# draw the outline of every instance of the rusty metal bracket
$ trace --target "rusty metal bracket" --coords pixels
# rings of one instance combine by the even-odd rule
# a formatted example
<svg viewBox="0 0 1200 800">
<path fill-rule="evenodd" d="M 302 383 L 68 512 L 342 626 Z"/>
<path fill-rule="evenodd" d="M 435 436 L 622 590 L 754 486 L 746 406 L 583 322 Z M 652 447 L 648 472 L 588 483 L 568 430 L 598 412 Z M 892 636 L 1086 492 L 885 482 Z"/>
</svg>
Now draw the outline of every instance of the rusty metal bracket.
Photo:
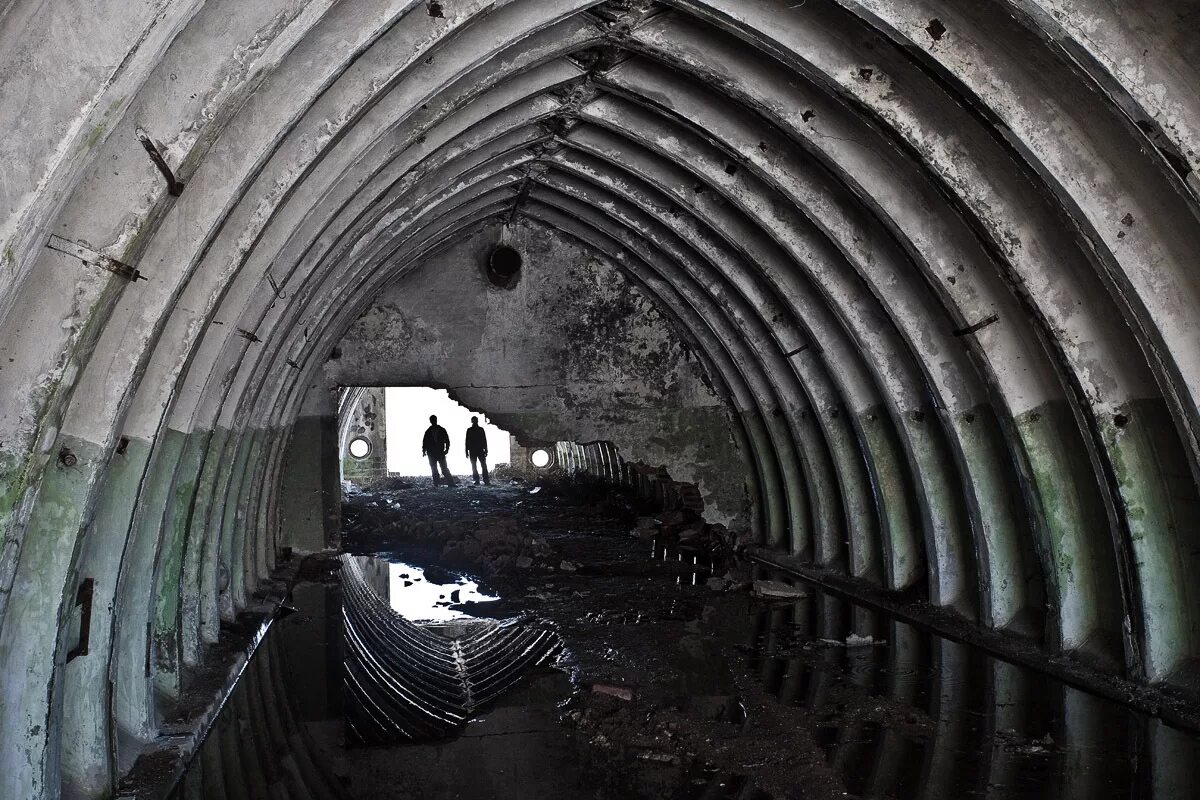
<svg viewBox="0 0 1200 800">
<path fill-rule="evenodd" d="M 185 184 L 177 179 L 164 157 L 159 151 L 156 145 L 144 130 L 138 128 L 135 134 L 152 161 L 166 180 L 169 194 L 174 197 L 180 196 L 185 188 Z"/>
<path fill-rule="evenodd" d="M 52 234 L 46 244 L 47 248 L 78 259 L 86 265 L 103 269 L 133 282 L 147 279 L 136 268 L 103 254 L 99 253 L 84 245 L 56 235 Z"/>
<path fill-rule="evenodd" d="M 77 591 L 75 606 L 81 608 L 80 631 L 77 645 L 66 655 L 66 663 L 69 663 L 77 657 L 87 655 L 89 651 L 91 621 L 95 582 L 94 578 L 87 578 L 80 585 Z"/>
<path fill-rule="evenodd" d="M 992 314 L 984 319 L 966 327 L 953 331 L 952 336 L 959 337 L 975 333 L 999 321 L 999 314 Z"/>
<path fill-rule="evenodd" d="M 265 274 L 268 281 L 277 298 L 286 299 L 280 287 L 274 278 L 269 268 Z"/>
</svg>

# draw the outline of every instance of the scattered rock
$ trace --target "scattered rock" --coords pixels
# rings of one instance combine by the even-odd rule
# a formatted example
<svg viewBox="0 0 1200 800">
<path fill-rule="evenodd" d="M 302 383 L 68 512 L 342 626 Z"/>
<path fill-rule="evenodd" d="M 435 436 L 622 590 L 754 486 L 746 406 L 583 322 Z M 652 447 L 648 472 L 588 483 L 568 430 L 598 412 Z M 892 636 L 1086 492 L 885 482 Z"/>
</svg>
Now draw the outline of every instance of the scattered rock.
<svg viewBox="0 0 1200 800">
<path fill-rule="evenodd" d="M 709 578 L 706 582 L 706 587 L 713 591 L 725 591 L 729 585 L 729 581 L 724 577 L 718 577 L 714 576 Z"/>
<path fill-rule="evenodd" d="M 772 600 L 787 600 L 803 598 L 808 596 L 807 590 L 801 587 L 788 584 L 781 581 L 767 580 L 755 580 L 752 585 L 751 592 L 755 597 Z"/>
<path fill-rule="evenodd" d="M 370 484 L 368 490 L 372 492 L 386 492 L 412 488 L 412 483 L 395 476 L 382 478 Z"/>
<path fill-rule="evenodd" d="M 641 760 L 677 765 L 681 763 L 681 759 L 677 756 L 666 753 L 643 752 L 636 755 L 636 757 Z"/>
<path fill-rule="evenodd" d="M 881 639 L 875 639 L 872 635 L 861 636 L 852 632 L 846 639 L 845 643 L 847 647 L 876 646 L 886 645 L 886 641 Z"/>
<path fill-rule="evenodd" d="M 595 694 L 607 695 L 628 702 L 632 702 L 633 698 L 633 694 L 632 690 L 626 687 L 622 687 L 605 684 L 592 684 L 591 691 Z"/>
<path fill-rule="evenodd" d="M 632 535 L 642 539 L 652 539 L 658 535 L 660 526 L 658 520 L 652 517 L 639 517 L 634 528 L 631 532 Z"/>
<path fill-rule="evenodd" d="M 515 562 L 517 567 L 523 569 L 528 569 L 532 567 L 534 562 L 532 558 L 528 556 L 519 556 Z"/>
<path fill-rule="evenodd" d="M 689 698 L 687 702 L 688 710 L 707 720 L 719 722 L 728 722 L 738 724 L 745 722 L 747 718 L 747 713 L 744 702 L 739 697 L 727 695 L 698 695 Z"/>
</svg>

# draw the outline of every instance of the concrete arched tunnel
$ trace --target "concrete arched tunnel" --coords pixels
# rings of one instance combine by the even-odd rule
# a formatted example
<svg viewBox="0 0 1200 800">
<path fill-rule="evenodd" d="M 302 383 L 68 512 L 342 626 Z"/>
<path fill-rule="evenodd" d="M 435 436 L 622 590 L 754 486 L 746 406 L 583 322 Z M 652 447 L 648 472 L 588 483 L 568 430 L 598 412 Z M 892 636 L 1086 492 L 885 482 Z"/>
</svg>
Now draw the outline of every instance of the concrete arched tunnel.
<svg viewBox="0 0 1200 800">
<path fill-rule="evenodd" d="M 937 616 L 1090 682 L 1126 685 L 1147 704 L 1194 718 L 1200 690 L 1200 269 L 1199 13 L 1189 0 L 1123 3 L 1112 0 L 606 0 L 169 0 L 88 4 L 8 0 L 0 11 L 0 529 L 0 797 L 109 796 L 132 757 L 160 740 L 161 705 L 218 643 L 222 624 L 248 607 L 292 540 L 286 486 L 298 438 L 335 437 L 336 386 L 415 384 L 471 387 L 477 407 L 562 440 L 603 440 L 700 488 L 723 519 L 744 525 L 762 555 L 843 578 L 852 590 L 925 599 Z M 537 393 L 504 403 L 487 386 L 494 359 L 457 358 L 433 321 L 458 290 L 492 309 L 463 319 L 479 348 L 498 324 L 542 342 L 541 319 L 609 336 L 622 320 L 557 313 L 555 303 L 619 294 L 654 319 L 664 351 L 625 353 L 626 382 L 539 409 Z M 424 342 L 419 365 L 395 356 L 392 373 L 367 375 L 376 322 L 407 299 L 404 340 Z M 526 259 L 515 290 L 487 280 L 485 256 L 502 239 Z M 424 275 L 444 281 L 443 303 L 404 288 Z M 707 461 L 677 443 L 703 435 L 718 443 Z M 541 292 L 542 305 L 495 309 L 522 292 Z M 87 607 L 86 655 L 79 654 L 81 608 Z M 649 374 L 684 374 L 664 389 Z"/>
</svg>

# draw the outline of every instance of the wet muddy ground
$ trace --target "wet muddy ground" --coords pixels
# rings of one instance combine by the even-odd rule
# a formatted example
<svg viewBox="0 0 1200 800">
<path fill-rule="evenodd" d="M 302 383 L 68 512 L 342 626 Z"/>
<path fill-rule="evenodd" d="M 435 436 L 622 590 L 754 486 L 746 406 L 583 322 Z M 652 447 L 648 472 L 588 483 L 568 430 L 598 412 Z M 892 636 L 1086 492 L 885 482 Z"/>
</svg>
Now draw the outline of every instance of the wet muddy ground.
<svg viewBox="0 0 1200 800">
<path fill-rule="evenodd" d="M 410 486 L 347 496 L 343 550 L 358 556 L 352 572 L 429 632 L 459 637 L 493 619 L 552 630 L 561 640 L 539 665 L 524 667 L 516 683 L 439 739 L 357 747 L 345 720 L 384 713 L 385 703 L 345 693 L 344 558 L 310 557 L 292 596 L 297 612 L 276 623 L 177 793 L 179 797 L 241 797 L 602 798 L 1192 798 L 1200 784 L 1200 744 L 1189 734 L 1044 676 L 732 558 L 727 536 L 684 513 L 640 517 L 623 495 L 567 485 L 436 488 L 417 480 Z"/>
</svg>

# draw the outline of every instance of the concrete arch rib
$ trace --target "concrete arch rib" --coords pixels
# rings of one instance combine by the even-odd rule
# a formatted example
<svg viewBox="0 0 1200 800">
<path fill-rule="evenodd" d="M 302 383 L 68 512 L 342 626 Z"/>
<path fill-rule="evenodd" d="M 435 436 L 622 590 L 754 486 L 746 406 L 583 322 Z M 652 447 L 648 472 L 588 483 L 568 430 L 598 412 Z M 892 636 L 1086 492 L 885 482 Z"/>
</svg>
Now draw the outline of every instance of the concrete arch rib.
<svg viewBox="0 0 1200 800">
<path fill-rule="evenodd" d="M 1086 444 L 1103 462 L 1095 468 L 1104 488 L 1113 483 L 1117 484 L 1116 505 L 1122 518 L 1116 521 L 1115 538 L 1119 569 L 1131 573 L 1135 559 L 1142 564 L 1141 576 L 1125 578 L 1126 585 L 1135 578 L 1144 597 L 1134 597 L 1131 590 L 1126 590 L 1126 605 L 1138 618 L 1139 642 L 1130 642 L 1127 647 L 1132 653 L 1144 648 L 1145 661 L 1142 665 L 1148 672 L 1164 675 L 1190 659 L 1187 653 L 1194 649 L 1190 627 L 1165 629 L 1166 620 L 1182 618 L 1167 609 L 1185 599 L 1174 593 L 1169 598 L 1156 588 L 1164 585 L 1164 581 L 1149 576 L 1173 565 L 1187 563 L 1191 556 L 1179 550 L 1179 542 L 1169 534 L 1177 511 L 1166 501 L 1152 503 L 1156 512 L 1143 516 L 1141 498 L 1148 495 L 1159 497 L 1160 487 L 1171 481 L 1169 474 L 1178 471 L 1187 457 L 1174 432 L 1167 430 L 1128 431 L 1125 441 L 1136 454 L 1157 451 L 1177 466 L 1163 470 L 1156 464 L 1138 470 L 1137 486 L 1129 485 L 1127 479 L 1114 475 L 1118 471 L 1126 476 L 1125 457 L 1119 445 L 1114 447 L 1111 420 L 1115 408 L 1126 402 L 1137 404 L 1147 391 L 1153 392 L 1146 373 L 1145 360 L 1130 352 L 1129 343 L 1142 337 L 1136 332 L 1143 324 L 1134 322 L 1129 330 L 1112 327 L 1112 314 L 1101 313 L 1090 323 L 1076 309 L 1085 305 L 1083 298 L 1099 299 L 1098 308 L 1112 307 L 1111 301 L 1096 297 L 1096 274 L 1087 263 L 1086 251 L 1093 250 L 1102 278 L 1106 269 L 1106 255 L 1091 245 L 1099 239 L 1095 231 L 1083 231 L 1081 243 L 1066 241 L 1044 222 L 1039 234 L 1036 215 L 1031 218 L 1028 211 L 1046 203 L 1036 196 L 1003 204 L 1003 196 L 1019 190 L 1007 176 L 1021 172 L 1019 167 L 1009 171 L 996 168 L 996 164 L 1030 162 L 1041 181 L 1050 180 L 1052 186 L 1056 176 L 1073 176 L 1087 172 L 1077 153 L 1093 152 L 1091 163 L 1102 163 L 1125 162 L 1113 154 L 1103 155 L 1103 148 L 1064 140 L 1057 132 L 1065 121 L 1061 118 L 1053 123 L 1054 135 L 1035 131 L 1031 123 L 1040 115 L 1035 112 L 1022 119 L 1007 119 L 1020 131 L 1028 131 L 1028 139 L 1019 143 L 1020 158 L 1006 157 L 1001 143 L 988 143 L 989 131 L 970 140 L 970 147 L 961 147 L 965 131 L 970 130 L 969 120 L 960 120 L 952 126 L 940 123 L 947 133 L 941 134 L 941 141 L 953 142 L 960 152 L 952 159 L 939 155 L 934 140 L 927 131 L 937 132 L 939 121 L 946 116 L 946 104 L 938 102 L 943 92 L 933 85 L 922 94 L 911 89 L 912 75 L 900 77 L 908 62 L 902 58 L 886 59 L 886 48 L 872 53 L 875 77 L 895 82 L 905 79 L 904 92 L 893 92 L 886 98 L 871 90 L 861 89 L 848 70 L 839 70 L 831 66 L 822 66 L 825 75 L 845 94 L 868 106 L 886 122 L 889 129 L 899 131 L 971 206 L 969 218 L 978 222 L 1001 246 L 1009 266 L 1020 273 L 1014 280 L 1021 286 L 1033 286 L 1040 282 L 1038 295 L 1045 296 L 1033 319 L 1047 319 L 1049 329 L 1038 329 L 1045 347 L 1057 351 L 1065 370 L 1075 370 L 1068 379 L 1078 384 L 1076 412 L 1084 415 Z M 965 66 L 966 61 L 956 56 L 938 66 L 948 68 L 965 82 L 975 81 L 980 88 L 962 106 L 969 107 L 977 105 L 1008 117 L 1007 109 L 1021 107 L 1023 97 L 1061 97 L 1068 113 L 1086 97 L 1067 88 L 1067 80 L 1060 81 L 1061 89 L 1048 84 L 1057 69 L 1049 59 L 1033 65 L 1032 59 L 1021 59 L 1019 67 L 1043 85 L 1017 94 L 1010 89 L 1004 97 L 981 99 L 996 86 L 1019 86 L 1024 79 L 1013 77 L 1013 68 L 1002 78 L 997 76 L 985 83 L 978 79 L 978 72 Z M 1071 453 L 1072 447 L 1063 448 L 1059 442 L 1042 440 L 1047 437 L 1046 426 L 1029 424 L 1043 420 L 1064 417 L 1062 400 L 1056 400 L 1043 411 L 1015 415 L 1029 450 L 1045 461 L 1049 453 Z M 781 28 L 777 21 L 767 21 L 755 4 L 745 4 L 736 11 L 738 15 L 747 10 L 755 19 L 754 37 L 769 41 L 776 50 L 786 50 L 789 59 L 796 61 L 795 52 L 813 53 L 793 41 L 804 25 Z M 987 30 L 986 40 L 998 44 L 1009 37 L 1017 38 L 1010 24 L 993 17 L 987 22 L 963 23 L 963 30 Z M 1006 56 L 1006 52 L 1036 52 L 1036 48 L 1014 46 L 1005 51 L 971 53 L 972 63 L 989 64 L 989 69 L 998 70 L 1000 66 L 1017 67 L 1018 62 Z M 1088 555 L 1080 541 L 1055 556 L 1055 565 L 1050 574 L 1060 574 L 1060 582 L 1073 584 L 1079 575 L 1072 573 L 1073 551 Z M 1102 108 L 1093 107 L 1086 115 L 1089 125 L 1074 124 L 1082 139 L 1095 140 L 1096 123 L 1107 116 Z M 1073 341 L 1086 341 L 1091 346 L 1106 342 L 1101 348 L 1111 360 L 1100 366 L 1086 353 L 1081 353 Z M 1058 528 L 1050 533 L 1052 546 L 1064 543 L 1062 532 L 1082 530 L 1077 520 L 1051 520 Z M 1073 198 L 1065 204 L 1067 213 L 1063 214 L 1060 224 L 1077 227 L 1077 220 L 1087 209 Z M 1042 482 L 1061 467 L 1056 457 L 1050 456 L 1046 467 L 1036 466 L 1034 470 L 1044 476 Z M 1084 594 L 1063 611 L 1076 617 L 1089 607 Z M 824 31 L 837 23 L 834 14 L 813 13 Z M 1039 487 L 1039 495 L 1048 499 L 1062 496 L 1060 486 Z M 1058 261 L 1059 252 L 1073 252 L 1074 270 L 1068 271 Z M 1191 506 L 1190 489 L 1175 494 L 1175 502 L 1181 503 L 1180 509 Z M 1159 199 L 1179 197 L 1178 192 L 1162 186 L 1152 194 Z M 1151 168 L 1139 170 L 1139 182 L 1163 173 Z M 1126 530 L 1139 551 L 1147 555 L 1135 555 L 1125 539 Z M 971 176 L 964 176 L 960 170 L 963 165 L 977 164 Z M 1083 493 L 1075 504 L 1076 508 L 1087 508 L 1087 494 Z M 1168 398 L 1174 393 L 1172 379 L 1164 384 Z M 939 52 L 943 57 L 957 45 L 950 42 Z M 944 13 L 938 19 L 960 20 L 959 15 Z M 1170 217 L 1170 212 L 1152 213 L 1156 220 Z M 1035 276 L 1039 270 L 1053 278 L 1039 281 Z M 1186 218 L 1194 218 L 1194 212 L 1185 208 L 1180 211 Z M 938 104 L 936 109 L 921 112 L 922 105 Z M 1112 308 L 1129 319 L 1131 313 L 1123 308 Z M 1137 464 L 1142 456 L 1130 454 L 1129 461 Z M 1138 152 L 1138 145 L 1131 143 L 1124 149 Z M 1196 226 L 1192 223 L 1180 226 L 1192 232 Z M 1006 36 L 996 36 L 1001 28 L 1010 31 Z M 1125 297 L 1125 290 L 1117 289 L 1115 297 Z M 1070 168 L 1064 166 L 1064 157 L 1069 153 Z M 991 191 L 991 199 L 984 203 L 986 189 Z M 1161 413 L 1151 413 L 1151 419 L 1162 419 Z M 1132 416 L 1124 412 L 1116 412 L 1125 420 Z M 1112 140 L 1120 140 L 1121 134 L 1112 132 Z M 1089 398 L 1088 404 L 1080 409 L 1082 398 Z M 1058 238 L 1061 247 L 1048 246 Z M 1186 439 L 1187 423 L 1180 423 Z M 1090 548 L 1094 552 L 1099 543 L 1093 541 Z M 1010 242 L 1019 242 L 1021 246 L 1013 248 Z M 1149 355 L 1152 366 L 1157 356 Z M 831 48 L 823 48 L 820 53 L 828 53 Z M 909 102 L 907 108 L 897 99 Z M 1077 282 L 1069 283 L 1073 273 Z M 951 11 L 939 6 L 939 12 Z M 1120 239 L 1128 238 L 1120 231 Z"/>
<path fill-rule="evenodd" d="M 203 596 L 214 597 L 212 577 L 215 573 L 216 565 L 228 565 L 231 561 L 241 563 L 238 554 L 241 549 L 248 546 L 244 540 L 241 544 L 222 538 L 222 556 L 203 573 L 210 576 L 207 582 L 208 591 L 203 592 Z M 234 602 L 224 605 L 223 614 L 227 618 L 238 608 L 245 593 L 241 570 L 234 568 L 230 570 L 234 576 L 232 587 Z M 214 529 L 223 533 L 231 529 L 230 523 L 238 523 L 236 515 L 240 510 L 223 514 Z M 164 586 L 160 586 L 161 596 L 170 596 L 188 584 L 178 584 L 166 573 L 170 582 Z M 256 545 L 254 562 L 260 571 L 265 567 L 267 560 L 260 544 Z M 205 615 L 208 621 L 200 629 L 215 632 L 217 615 L 210 612 Z M 168 614 L 160 615 L 160 623 L 170 627 L 174 621 Z M 191 646 L 184 649 L 193 651 L 200 639 L 184 637 Z M 170 356 L 165 359 L 167 364 L 178 363 L 178 357 Z M 181 603 L 185 609 L 190 607 L 189 598 L 185 598 Z M 171 631 L 159 631 L 162 637 L 170 636 Z M 242 463 L 239 456 L 233 463 L 236 468 Z M 235 524 L 231 527 L 237 530 L 242 530 L 241 525 Z M 158 390 L 160 385 L 152 382 L 151 386 Z M 176 659 L 170 658 L 167 663 L 176 663 Z M 229 513 L 235 514 L 230 518 Z"/>
<path fill-rule="evenodd" d="M 1194 513 L 1193 487 L 1179 492 L 1164 489 L 1186 465 L 1196 475 L 1195 402 L 1179 400 L 1192 391 L 1184 362 L 1158 357 L 1194 333 L 1194 319 L 1177 316 L 1179 298 L 1194 291 L 1193 278 L 1180 276 L 1178 255 L 1195 247 L 1182 242 L 1196 232 L 1195 180 L 1190 197 L 1183 184 L 1195 174 L 1178 166 L 1179 151 L 1147 139 L 1148 120 L 1164 114 L 1163 97 L 1151 100 L 1140 85 L 1125 87 L 1092 71 L 1099 86 L 1080 91 L 1077 54 L 1096 47 L 1088 36 L 1072 44 L 1069 55 L 1032 46 L 1062 24 L 1020 2 L 1025 27 L 983 8 L 967 14 L 935 4 L 922 4 L 922 10 L 945 12 L 948 21 L 966 33 L 988 28 L 987 44 L 971 44 L 969 35 L 948 41 L 934 61 L 972 105 L 988 108 L 1003 138 L 1037 174 L 1038 181 L 1061 206 L 1063 225 L 1078 240 L 1072 248 L 1090 263 L 1082 271 L 1095 286 L 1104 286 L 1111 295 L 1112 315 L 1101 317 L 1100 335 L 1076 334 L 1068 323 L 1060 331 L 1069 356 L 1082 361 L 1073 342 L 1105 342 L 1103 349 L 1117 368 L 1097 382 L 1087 380 L 1088 363 L 1079 368 L 1096 436 L 1104 443 L 1095 449 L 1123 517 L 1118 531 L 1125 585 L 1137 583 L 1140 639 L 1145 652 L 1144 671 L 1160 679 L 1186 665 L 1195 646 L 1195 629 L 1173 627 L 1166 621 L 1183 619 L 1169 609 L 1185 598 L 1164 596 L 1162 571 L 1186 567 L 1194 554 L 1178 552 L 1174 520 Z M 1183 93 L 1169 104 L 1179 124 L 1176 141 L 1187 141 L 1195 93 Z M 919 51 L 926 46 L 899 33 L 899 20 L 878 8 L 870 15 L 887 34 Z M 1150 225 L 1171 226 L 1171 237 L 1126 230 L 1146 215 Z M 1140 96 L 1139 106 L 1157 107 L 1156 113 L 1139 113 L 1129 105 L 1113 106 L 1115 96 Z M 1129 17 L 1142 17 L 1149 31 L 1163 26 L 1151 9 L 1129 9 Z M 998 55 L 1002 43 L 1037 56 L 1016 60 Z M 1116 31 L 1127 25 L 1097 4 L 1089 4 L 1088 13 L 1110 18 Z M 1088 296 L 1074 287 L 1054 302 L 1069 306 L 1069 298 Z M 1144 52 L 1163 76 L 1159 47 Z M 1114 427 L 1113 419 L 1132 420 L 1136 408 L 1142 425 Z M 1089 181 L 1086 177 L 1099 164 L 1106 173 L 1102 182 Z M 1169 84 L 1190 73 L 1193 68 L 1176 65 Z M 1030 97 L 1054 98 L 1052 103 L 1030 107 Z M 1161 454 L 1154 465 L 1142 463 L 1149 451 Z M 964 58 L 978 59 L 979 68 L 967 68 Z M 850 4 L 858 14 L 874 4 Z M 1134 342 L 1141 346 L 1141 356 L 1127 352 Z M 1065 276 L 1057 269 L 1051 275 L 1060 286 Z M 1152 262 L 1154 276 L 1147 285 L 1146 268 Z M 1123 351 L 1114 338 L 1129 343 Z"/>
<path fill-rule="evenodd" d="M 152 739 L 156 696 L 169 696 L 276 565 L 280 476 L 290 427 L 327 353 L 380 287 L 429 261 L 449 239 L 521 215 L 617 265 L 681 327 L 736 414 L 761 541 L 810 563 L 894 590 L 923 586 L 932 601 L 1107 671 L 1187 689 L 1200 671 L 1200 552 L 1187 534 L 1199 508 L 1200 287 L 1190 263 L 1200 244 L 1195 70 L 1174 46 L 1144 47 L 1173 23 L 1160 7 L 1119 9 L 1101 0 L 998 0 L 982 3 L 816 0 L 785 11 L 765 0 L 686 0 L 620 5 L 627 16 L 588 13 L 598 2 L 456 1 L 437 19 L 415 2 L 165 3 L 157 22 L 139 10 L 95 52 L 49 55 L 78 19 L 22 41 L 20 50 L 85 78 L 31 119 L 55 134 L 26 149 L 0 195 L 0 383 L 15 402 L 0 411 L 0 668 L 28 686 L 0 709 L 0 732 L 30 745 L 0 758 L 0 794 L 51 797 L 60 784 L 96 796 L 125 768 L 131 749 L 112 742 Z M 77 584 L 95 574 L 112 611 L 94 626 L 100 660 L 64 669 L 65 624 Z M 137 140 L 146 131 L 186 188 L 173 198 Z M 18 0 L 0 18 L 0 43 L 20 40 L 32 4 Z M 76 260 L 42 246 L 53 230 L 84 249 Z M 101 269 L 127 264 L 149 279 L 134 284 Z M 1069 5 L 1106 24 L 1101 32 L 1064 13 Z M 1145 49 L 1142 72 L 1129 74 L 1121 59 Z M 0 100 L 0 121 L 16 121 L 13 103 Z"/>
<path fill-rule="evenodd" d="M 760 384 L 760 391 L 764 392 L 768 391 L 766 388 L 766 384 Z M 441 182 L 439 181 L 434 183 L 435 185 Z M 340 336 L 340 331 L 336 334 Z M 332 345 L 332 342 L 328 343 Z M 780 530 L 784 530 L 781 527 Z M 336 336 L 335 338 L 334 340 L 336 340 Z M 748 352 L 746 355 L 748 356 Z M 348 325 L 348 320 L 347 323 Z"/>
<path fill-rule="evenodd" d="M 739 376 L 738 367 L 723 354 L 724 350 L 720 348 L 713 350 L 711 345 L 704 345 L 704 341 L 712 341 L 712 334 L 705 334 L 702 322 L 699 331 L 695 335 L 700 339 L 697 352 L 702 354 L 709 351 L 716 352 L 718 359 L 724 359 L 721 366 L 712 372 L 714 379 L 720 382 L 731 381 L 735 407 L 744 409 L 753 407 L 753 401 L 742 384 L 742 380 Z M 468 212 L 468 220 L 495 213 L 492 208 L 485 208 L 478 212 Z M 755 430 L 761 431 L 762 427 L 753 423 L 759 416 L 756 412 L 744 415 L 751 420 L 750 435 L 754 435 Z M 453 228 L 448 231 L 438 226 L 438 230 L 432 233 L 431 238 L 438 239 L 453 234 Z M 340 331 L 335 326 L 323 346 L 328 346 L 340 336 Z M 508 206 L 511 206 L 511 199 L 505 205 L 503 216 L 507 217 Z M 352 311 L 343 324 L 351 320 L 356 312 Z M 754 447 L 748 447 L 744 452 L 754 452 Z M 774 458 L 767 449 L 765 457 Z M 375 276 L 374 280 L 379 280 L 379 276 Z"/>
</svg>

